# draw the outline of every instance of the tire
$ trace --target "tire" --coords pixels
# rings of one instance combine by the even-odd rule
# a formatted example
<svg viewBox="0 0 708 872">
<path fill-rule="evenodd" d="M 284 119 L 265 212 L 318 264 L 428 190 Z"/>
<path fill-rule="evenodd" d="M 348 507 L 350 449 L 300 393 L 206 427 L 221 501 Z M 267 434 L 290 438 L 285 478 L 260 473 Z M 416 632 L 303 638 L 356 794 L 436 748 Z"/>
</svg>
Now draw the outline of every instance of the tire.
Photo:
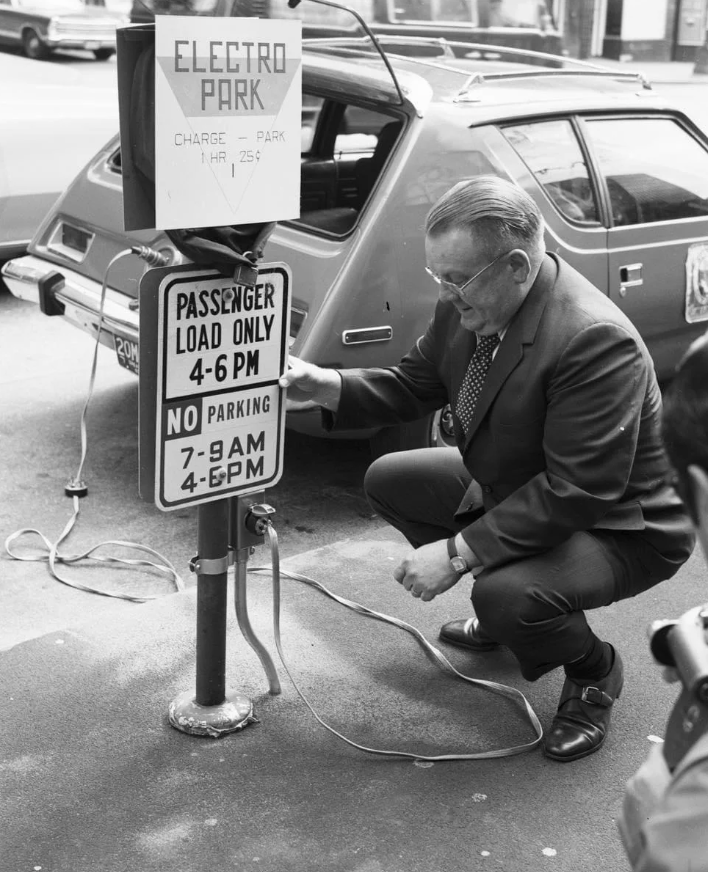
<svg viewBox="0 0 708 872">
<path fill-rule="evenodd" d="M 449 404 L 441 410 L 422 419 L 396 426 L 383 428 L 370 438 L 370 445 L 372 456 L 376 458 L 389 453 L 420 448 L 435 447 L 456 447 Z"/>
<path fill-rule="evenodd" d="M 94 56 L 96 60 L 103 61 L 107 60 L 111 58 L 115 52 L 114 49 L 108 48 L 102 48 L 93 51 Z"/>
<path fill-rule="evenodd" d="M 35 30 L 29 29 L 23 33 L 22 40 L 24 53 L 29 59 L 43 60 L 47 59 L 52 52 L 49 48 L 41 39 Z"/>
</svg>

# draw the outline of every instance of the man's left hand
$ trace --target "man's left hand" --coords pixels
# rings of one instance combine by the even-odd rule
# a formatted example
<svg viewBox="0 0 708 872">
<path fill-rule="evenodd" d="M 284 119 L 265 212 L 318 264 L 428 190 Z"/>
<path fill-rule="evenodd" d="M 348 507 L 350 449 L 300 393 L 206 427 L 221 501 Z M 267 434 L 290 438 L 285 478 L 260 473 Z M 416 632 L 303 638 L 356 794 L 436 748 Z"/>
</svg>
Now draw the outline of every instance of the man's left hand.
<svg viewBox="0 0 708 872">
<path fill-rule="evenodd" d="M 439 594 L 443 593 L 455 585 L 459 580 L 460 576 L 451 567 L 447 549 L 446 540 L 441 540 L 420 547 L 407 556 L 394 571 L 394 577 L 408 591 L 415 597 L 425 601 L 429 601 Z"/>
</svg>

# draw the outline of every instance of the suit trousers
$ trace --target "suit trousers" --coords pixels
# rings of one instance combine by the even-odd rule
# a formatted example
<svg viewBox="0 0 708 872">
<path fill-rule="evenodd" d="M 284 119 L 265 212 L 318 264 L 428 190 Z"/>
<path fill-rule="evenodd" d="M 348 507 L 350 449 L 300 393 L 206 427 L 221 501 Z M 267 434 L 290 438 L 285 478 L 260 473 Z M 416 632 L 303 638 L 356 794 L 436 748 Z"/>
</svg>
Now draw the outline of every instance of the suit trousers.
<svg viewBox="0 0 708 872">
<path fill-rule="evenodd" d="M 641 592 L 674 573 L 676 566 L 662 573 L 656 569 L 657 552 L 634 531 L 594 530 L 578 532 L 549 550 L 487 570 L 480 570 L 473 581 L 471 597 L 473 609 L 485 632 L 498 643 L 508 646 L 519 662 L 523 677 L 532 681 L 555 668 L 581 658 L 587 651 L 593 636 L 583 611 L 603 606 Z M 375 511 L 404 535 L 414 547 L 450 537 L 469 525 L 480 512 L 456 516 L 456 511 L 472 480 L 457 449 L 434 448 L 399 452 L 381 457 L 370 466 L 365 479 L 366 495 Z"/>
</svg>

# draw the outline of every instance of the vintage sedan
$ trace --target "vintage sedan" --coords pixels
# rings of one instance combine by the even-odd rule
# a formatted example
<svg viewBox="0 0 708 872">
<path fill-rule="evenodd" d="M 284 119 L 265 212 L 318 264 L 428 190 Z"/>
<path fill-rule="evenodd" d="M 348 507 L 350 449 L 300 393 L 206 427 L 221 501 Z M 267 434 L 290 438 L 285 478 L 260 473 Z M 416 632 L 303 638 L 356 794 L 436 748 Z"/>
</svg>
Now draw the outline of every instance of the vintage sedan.
<svg viewBox="0 0 708 872">
<path fill-rule="evenodd" d="M 127 15 L 99 6 L 86 5 L 82 0 L 0 0 L 0 45 L 21 47 L 28 58 L 44 60 L 56 49 L 78 49 L 92 52 L 97 60 L 106 60 L 116 53 L 116 28 L 128 23 Z"/>
<path fill-rule="evenodd" d="M 708 138 L 692 121 L 635 74 L 614 72 L 558 58 L 510 52 L 506 59 L 437 42 L 437 57 L 388 51 L 389 69 L 377 53 L 339 41 L 308 44 L 303 60 L 303 92 L 310 111 L 303 118 L 300 218 L 279 224 L 266 247 L 266 261 L 285 261 L 292 267 L 294 288 L 290 336 L 292 353 L 318 364 L 348 367 L 394 365 L 424 331 L 436 301 L 436 287 L 426 274 L 422 232 L 425 215 L 441 194 L 460 179 L 491 172 L 516 182 L 536 200 L 546 220 L 548 249 L 558 253 L 603 291 L 633 320 L 647 342 L 662 380 L 669 377 L 680 354 L 705 327 L 708 316 Z M 11 291 L 95 335 L 101 284 L 109 261 L 128 246 L 140 244 L 168 252 L 175 263 L 184 258 L 160 231 L 123 232 L 120 142 L 117 137 L 88 164 L 47 217 L 31 243 L 29 255 L 6 264 L 2 273 Z M 116 350 L 119 364 L 135 369 L 138 358 L 138 288 L 145 265 L 136 258 L 122 260 L 111 273 L 102 341 Z M 430 419 L 396 428 L 346 434 L 371 437 L 376 452 L 446 441 L 446 414 L 442 411 Z M 289 414 L 289 427 L 323 436 L 317 411 Z"/>
</svg>

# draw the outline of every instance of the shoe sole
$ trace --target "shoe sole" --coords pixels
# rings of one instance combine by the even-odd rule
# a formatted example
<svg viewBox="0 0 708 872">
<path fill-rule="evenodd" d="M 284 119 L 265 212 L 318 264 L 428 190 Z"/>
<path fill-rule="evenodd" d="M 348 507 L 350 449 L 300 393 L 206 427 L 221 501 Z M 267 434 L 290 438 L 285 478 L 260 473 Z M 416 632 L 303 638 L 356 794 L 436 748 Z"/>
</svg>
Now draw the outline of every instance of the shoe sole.
<svg viewBox="0 0 708 872">
<path fill-rule="evenodd" d="M 484 652 L 494 650 L 502 646 L 494 642 L 478 644 L 468 644 L 448 637 L 440 633 L 438 639 L 453 646 L 476 652 Z"/>
</svg>

